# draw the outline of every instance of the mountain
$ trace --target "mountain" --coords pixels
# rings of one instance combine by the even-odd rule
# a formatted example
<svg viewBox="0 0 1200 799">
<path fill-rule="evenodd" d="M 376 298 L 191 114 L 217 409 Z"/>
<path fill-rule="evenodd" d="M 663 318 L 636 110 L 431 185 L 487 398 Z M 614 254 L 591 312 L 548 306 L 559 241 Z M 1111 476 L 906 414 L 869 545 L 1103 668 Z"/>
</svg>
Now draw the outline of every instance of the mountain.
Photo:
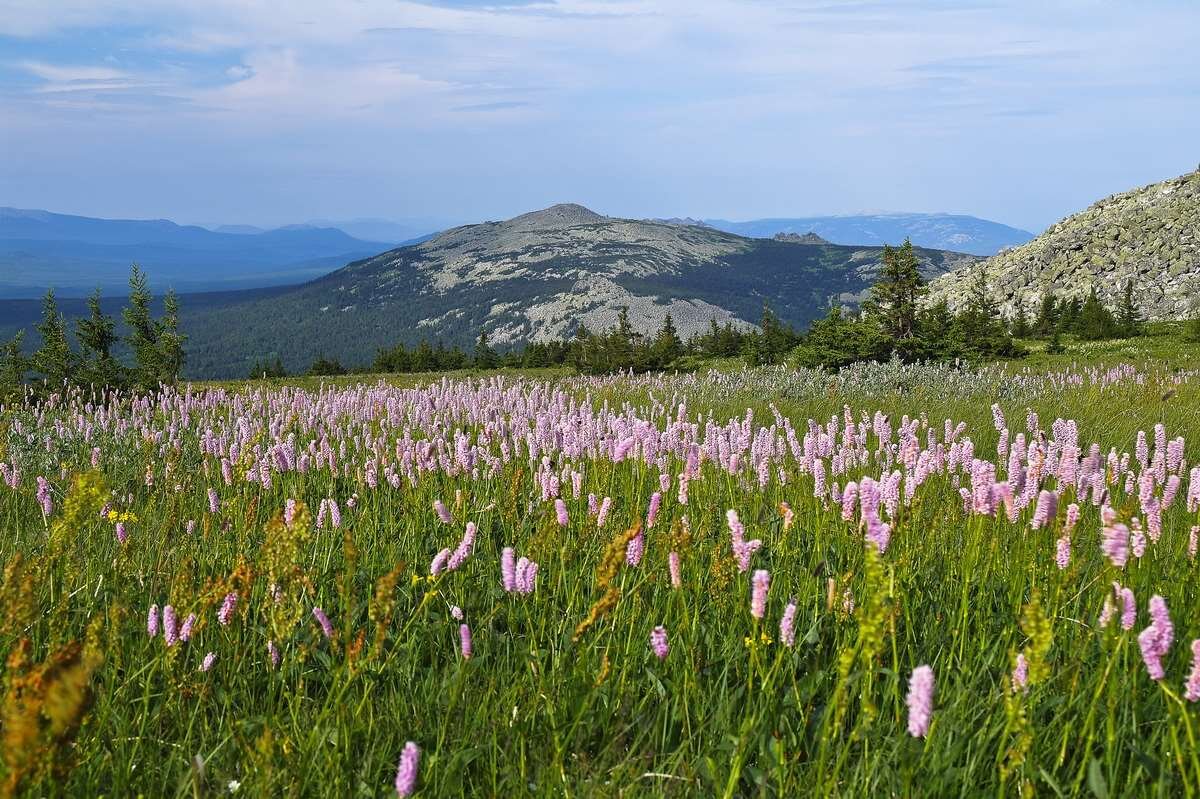
<svg viewBox="0 0 1200 799">
<path fill-rule="evenodd" d="M 781 233 L 814 233 L 833 243 L 857 245 L 899 245 L 908 237 L 917 246 L 948 250 L 985 256 L 993 255 L 1005 248 L 1020 245 L 1032 239 L 1034 234 L 1002 224 L 966 215 L 899 213 L 893 214 L 760 219 L 741 222 L 713 219 L 706 220 L 706 224 L 721 230 L 748 237 L 769 238 Z"/>
<path fill-rule="evenodd" d="M 290 369 L 302 368 L 322 354 L 349 364 L 369 363 L 376 349 L 402 341 L 411 346 L 423 338 L 467 347 L 485 328 L 497 346 L 571 336 L 578 322 L 593 330 L 609 329 L 624 306 L 635 328 L 653 334 L 669 311 L 682 337 L 706 329 L 711 319 L 747 326 L 759 319 L 766 301 L 783 320 L 802 327 L 825 312 L 831 301 L 854 305 L 863 299 L 877 272 L 881 248 L 746 238 L 707 227 L 605 217 L 579 205 L 562 204 L 511 219 L 452 228 L 424 242 L 354 262 L 328 275 L 275 295 L 189 313 L 185 304 L 184 326 L 190 336 L 189 373 L 199 377 L 241 375 L 256 358 L 280 356 Z M 972 256 L 921 248 L 918 252 L 928 278 L 979 260 Z"/>
<path fill-rule="evenodd" d="M 1108 197 L 1057 223 L 1033 241 L 987 260 L 986 265 L 989 286 L 1005 314 L 1011 316 L 1019 305 L 1032 314 L 1045 292 L 1052 291 L 1062 297 L 1085 296 L 1093 286 L 1108 304 L 1114 307 L 1127 282 L 1133 280 L 1135 299 L 1143 315 L 1152 320 L 1172 320 L 1195 316 L 1200 305 L 1200 171 Z M 931 286 L 931 299 L 946 298 L 953 307 L 964 302 L 972 275 L 966 270 L 944 276 Z"/>
<path fill-rule="evenodd" d="M 295 226 L 266 231 L 246 229 L 215 231 L 196 226 L 183 226 L 167 220 L 111 220 L 58 214 L 39 210 L 0 208 L 0 297 L 35 297 L 51 286 L 64 295 L 87 293 L 98 286 L 107 292 L 125 290 L 130 263 L 137 261 L 147 270 L 155 287 L 173 287 L 181 291 L 230 289 L 301 282 L 327 273 L 351 260 L 385 250 L 389 245 L 356 239 L 339 230 L 309 226 Z"/>
<path fill-rule="evenodd" d="M 439 217 L 415 217 L 392 220 L 373 218 L 358 218 L 343 220 L 320 219 L 310 221 L 312 225 L 339 229 L 354 237 L 368 241 L 385 242 L 394 246 L 425 238 L 462 222 Z"/>
</svg>

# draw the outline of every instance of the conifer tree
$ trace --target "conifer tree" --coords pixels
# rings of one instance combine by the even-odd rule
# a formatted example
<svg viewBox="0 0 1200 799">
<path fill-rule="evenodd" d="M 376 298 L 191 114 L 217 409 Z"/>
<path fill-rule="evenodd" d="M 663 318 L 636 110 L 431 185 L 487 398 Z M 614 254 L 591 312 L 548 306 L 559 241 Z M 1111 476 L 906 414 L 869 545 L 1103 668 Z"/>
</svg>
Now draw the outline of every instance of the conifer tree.
<svg viewBox="0 0 1200 799">
<path fill-rule="evenodd" d="M 499 358 L 494 349 L 490 346 L 488 335 L 486 330 L 481 330 L 475 345 L 473 356 L 473 364 L 476 369 L 495 369 L 499 363 Z"/>
<path fill-rule="evenodd" d="M 164 299 L 164 316 L 158 324 L 158 344 L 159 380 L 164 383 L 174 384 L 181 374 L 186 361 L 186 353 L 184 347 L 187 337 L 179 331 L 179 314 L 180 308 L 177 296 L 173 289 L 168 291 Z"/>
<path fill-rule="evenodd" d="M 921 297 L 926 293 L 925 284 L 919 270 L 919 263 L 910 240 L 906 239 L 900 249 L 884 246 L 880 275 L 871 290 L 871 300 L 867 309 L 878 317 L 880 325 L 885 334 L 897 341 L 913 337 L 916 333 L 917 316 Z"/>
<path fill-rule="evenodd" d="M 678 336 L 671 314 L 668 312 L 664 319 L 663 325 L 656 338 L 653 346 L 655 365 L 661 368 L 667 366 L 682 354 L 683 346 Z"/>
<path fill-rule="evenodd" d="M 1081 339 L 1094 341 L 1115 338 L 1119 332 L 1119 326 L 1113 314 L 1103 305 L 1099 299 L 1096 287 L 1093 285 L 1087 298 L 1083 303 L 1077 316 L 1075 327 L 1077 333 Z"/>
<path fill-rule="evenodd" d="M 41 346 L 34 354 L 32 360 L 34 369 L 43 375 L 50 391 L 60 390 L 65 382 L 72 380 L 75 376 L 75 358 L 68 340 L 65 319 L 58 309 L 53 288 L 44 295 L 42 321 L 35 326 L 42 340 Z"/>
<path fill-rule="evenodd" d="M 1142 319 L 1133 297 L 1133 279 L 1126 282 L 1117 313 L 1117 324 L 1120 334 L 1125 337 L 1135 337 L 1142 334 Z"/>
<path fill-rule="evenodd" d="M 76 338 L 80 346 L 81 358 L 78 380 L 82 385 L 91 385 L 100 388 L 114 388 L 123 385 L 123 367 L 113 354 L 112 349 L 118 341 L 113 318 L 102 311 L 100 290 L 96 289 L 87 300 L 89 316 L 76 320 Z"/>
<path fill-rule="evenodd" d="M 151 297 L 146 276 L 138 265 L 133 264 L 129 280 L 130 293 L 127 307 L 123 311 L 124 320 L 129 330 L 127 340 L 134 357 L 133 374 L 136 384 L 145 389 L 152 389 L 157 386 L 162 373 L 161 354 L 159 347 L 159 328 L 151 313 Z"/>
<path fill-rule="evenodd" d="M 0 351 L 0 403 L 9 402 L 19 397 L 22 391 L 26 374 L 29 370 L 29 363 L 23 353 L 23 345 L 24 331 L 18 331 L 15 336 L 4 344 Z"/>
</svg>

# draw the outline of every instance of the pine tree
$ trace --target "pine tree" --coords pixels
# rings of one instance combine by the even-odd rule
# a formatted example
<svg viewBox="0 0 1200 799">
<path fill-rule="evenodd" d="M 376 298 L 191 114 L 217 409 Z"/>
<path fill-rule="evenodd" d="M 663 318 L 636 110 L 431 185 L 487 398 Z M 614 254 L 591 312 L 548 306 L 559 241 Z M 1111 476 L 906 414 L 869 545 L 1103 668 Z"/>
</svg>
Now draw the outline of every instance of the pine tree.
<svg viewBox="0 0 1200 799">
<path fill-rule="evenodd" d="M 882 330 L 896 342 L 915 336 L 919 301 L 926 291 L 924 281 L 919 270 L 919 263 L 910 240 L 906 239 L 904 244 L 898 249 L 885 245 L 882 257 L 881 272 L 871 291 L 872 296 L 867 308 L 873 314 L 878 316 Z"/>
<path fill-rule="evenodd" d="M 98 289 L 89 296 L 87 303 L 90 316 L 76 320 L 76 338 L 81 348 L 81 361 L 78 380 L 81 384 L 104 388 L 119 388 L 124 382 L 123 365 L 113 356 L 112 349 L 118 340 L 115 330 L 115 322 L 112 317 L 104 313 L 101 307 L 101 295 Z"/>
<path fill-rule="evenodd" d="M 1133 279 L 1126 282 L 1116 317 L 1120 335 L 1127 337 L 1134 337 L 1139 336 L 1143 333 L 1142 325 L 1143 321 L 1133 298 Z"/>
<path fill-rule="evenodd" d="M 490 346 L 488 336 L 486 330 L 481 330 L 475 345 L 473 356 L 473 364 L 475 368 L 488 370 L 496 368 L 499 362 L 499 358 L 494 349 Z"/>
<path fill-rule="evenodd" d="M 135 263 L 131 268 L 129 304 L 123 311 L 123 318 L 129 330 L 127 340 L 134 357 L 133 374 L 136 384 L 145 389 L 156 388 L 162 373 L 161 354 L 159 346 L 159 327 L 151 315 L 151 296 L 146 275 Z"/>
<path fill-rule="evenodd" d="M 58 308 L 52 288 L 44 295 L 42 322 L 35 326 L 42 340 L 41 346 L 34 354 L 32 360 L 34 369 L 43 375 L 50 391 L 60 390 L 65 382 L 72 381 L 75 376 L 75 359 L 68 340 L 65 320 Z"/>
<path fill-rule="evenodd" d="M 16 335 L 0 348 L 0 403 L 4 403 L 14 400 L 20 396 L 22 391 L 26 374 L 30 366 L 23 353 L 23 345 L 24 331 L 18 331 Z"/>
</svg>

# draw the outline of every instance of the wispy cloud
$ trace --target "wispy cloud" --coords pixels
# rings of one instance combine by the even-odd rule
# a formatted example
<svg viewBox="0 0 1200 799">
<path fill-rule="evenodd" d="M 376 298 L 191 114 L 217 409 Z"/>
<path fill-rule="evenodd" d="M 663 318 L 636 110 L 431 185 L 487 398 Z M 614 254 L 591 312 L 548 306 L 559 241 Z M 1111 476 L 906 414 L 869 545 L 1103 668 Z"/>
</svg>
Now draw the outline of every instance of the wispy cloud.
<svg viewBox="0 0 1200 799">
<path fill-rule="evenodd" d="M 449 109 L 454 112 L 489 112 L 513 109 L 529 106 L 530 103 L 522 101 L 501 101 L 495 102 L 459 106 Z"/>
</svg>

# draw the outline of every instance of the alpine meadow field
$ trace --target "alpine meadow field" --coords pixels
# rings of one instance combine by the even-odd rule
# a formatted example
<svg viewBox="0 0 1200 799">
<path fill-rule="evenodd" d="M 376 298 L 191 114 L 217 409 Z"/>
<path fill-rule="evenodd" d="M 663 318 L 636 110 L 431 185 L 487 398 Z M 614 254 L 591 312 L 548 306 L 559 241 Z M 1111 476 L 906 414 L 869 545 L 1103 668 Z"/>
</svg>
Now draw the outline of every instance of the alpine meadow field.
<svg viewBox="0 0 1200 799">
<path fill-rule="evenodd" d="M 149 395 L 63 396 L 5 407 L 0 418 L 0 647 L 4 650 L 2 790 L 18 796 L 1019 796 L 1193 796 L 1200 792 L 1200 602 L 1196 561 L 1200 519 L 1200 371 L 1194 357 L 1125 359 L 1120 351 L 1099 358 L 978 367 L 862 365 L 831 373 L 779 368 L 659 376 L 465 376 L 422 382 L 255 383 L 183 387 Z"/>
</svg>

